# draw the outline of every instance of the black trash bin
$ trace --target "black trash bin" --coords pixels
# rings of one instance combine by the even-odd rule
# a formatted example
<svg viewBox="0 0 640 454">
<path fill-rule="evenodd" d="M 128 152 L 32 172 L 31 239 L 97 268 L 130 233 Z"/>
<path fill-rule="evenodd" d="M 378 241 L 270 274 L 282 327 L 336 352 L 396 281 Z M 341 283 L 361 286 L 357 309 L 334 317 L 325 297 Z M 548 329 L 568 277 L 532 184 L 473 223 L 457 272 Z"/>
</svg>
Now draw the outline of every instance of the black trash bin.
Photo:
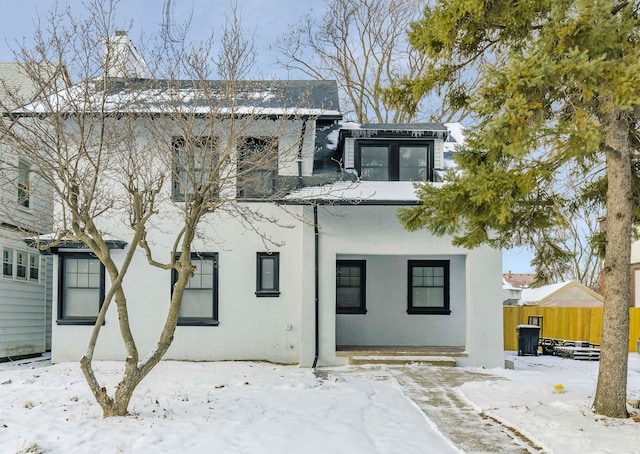
<svg viewBox="0 0 640 454">
<path fill-rule="evenodd" d="M 518 335 L 518 356 L 530 355 L 537 356 L 538 354 L 538 346 L 540 330 L 540 327 L 536 325 L 518 325 L 516 328 Z"/>
</svg>

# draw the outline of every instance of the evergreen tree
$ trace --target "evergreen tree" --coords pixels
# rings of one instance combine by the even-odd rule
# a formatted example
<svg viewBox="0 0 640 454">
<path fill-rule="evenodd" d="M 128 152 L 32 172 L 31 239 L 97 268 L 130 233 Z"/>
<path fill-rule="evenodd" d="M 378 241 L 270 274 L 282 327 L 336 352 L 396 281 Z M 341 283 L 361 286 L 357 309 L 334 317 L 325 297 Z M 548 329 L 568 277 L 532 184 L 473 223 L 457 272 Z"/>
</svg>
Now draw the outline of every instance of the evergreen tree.
<svg viewBox="0 0 640 454">
<path fill-rule="evenodd" d="M 526 2 L 470 0 L 437 1 L 425 9 L 424 17 L 411 27 L 411 44 L 431 58 L 433 62 L 420 78 L 405 81 L 397 90 L 422 95 L 443 84 L 457 85 L 458 102 L 466 104 L 478 120 L 457 160 L 461 172 L 451 176 L 449 183 L 439 188 L 426 185 L 420 189 L 421 206 L 400 212 L 401 220 L 409 230 L 425 227 L 436 233 L 453 235 L 454 243 L 472 248 L 484 242 L 501 248 L 534 237 L 536 233 L 562 223 L 565 204 L 600 194 L 606 207 L 606 234 L 603 272 L 605 293 L 601 360 L 594 406 L 597 413 L 613 417 L 626 417 L 626 384 L 629 340 L 630 256 L 633 222 L 635 168 L 638 157 L 637 123 L 640 116 L 639 2 L 616 0 L 535 0 Z M 583 171 L 583 184 L 571 198 L 553 191 L 569 167 Z M 472 96 L 465 88 L 465 78 L 458 76 L 470 67 L 480 72 L 483 85 Z"/>
</svg>

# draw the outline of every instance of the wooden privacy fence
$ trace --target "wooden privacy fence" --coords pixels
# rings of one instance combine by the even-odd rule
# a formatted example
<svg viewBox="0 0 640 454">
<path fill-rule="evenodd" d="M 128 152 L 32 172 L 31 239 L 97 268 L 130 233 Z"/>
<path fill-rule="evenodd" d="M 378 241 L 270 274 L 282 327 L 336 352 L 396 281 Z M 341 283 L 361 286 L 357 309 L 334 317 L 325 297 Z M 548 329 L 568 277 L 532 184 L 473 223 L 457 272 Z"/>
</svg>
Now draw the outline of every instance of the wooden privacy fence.
<svg viewBox="0 0 640 454">
<path fill-rule="evenodd" d="M 529 324 L 529 316 L 542 316 L 540 336 L 559 339 L 587 341 L 596 344 L 600 344 L 602 339 L 602 308 L 564 307 L 518 306 L 505 306 L 503 310 L 504 350 L 518 351 L 518 343 L 516 326 L 520 324 Z M 629 351 L 637 352 L 637 341 L 640 336 L 640 308 L 630 308 L 630 326 Z"/>
</svg>

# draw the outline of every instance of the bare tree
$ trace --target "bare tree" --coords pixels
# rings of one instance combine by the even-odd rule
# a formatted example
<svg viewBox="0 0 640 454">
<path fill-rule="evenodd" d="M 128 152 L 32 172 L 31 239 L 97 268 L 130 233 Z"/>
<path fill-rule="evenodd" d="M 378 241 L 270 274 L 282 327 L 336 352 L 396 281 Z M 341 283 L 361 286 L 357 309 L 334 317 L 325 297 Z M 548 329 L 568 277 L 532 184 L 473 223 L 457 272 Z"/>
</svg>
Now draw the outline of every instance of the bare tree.
<svg viewBox="0 0 640 454">
<path fill-rule="evenodd" d="M 339 85 L 343 107 L 346 117 L 358 122 L 401 123 L 417 120 L 445 121 L 461 121 L 465 115 L 463 110 L 452 111 L 447 109 L 435 97 L 416 101 L 410 107 L 391 98 L 384 90 L 405 78 L 414 80 L 426 65 L 426 57 L 408 44 L 407 32 L 412 22 L 420 19 L 425 0 L 329 0 L 326 7 L 326 14 L 320 19 L 309 16 L 279 39 L 274 47 L 279 56 L 278 63 L 289 70 L 296 70 L 315 79 L 335 79 Z"/>
<path fill-rule="evenodd" d="M 156 40 L 157 47 L 147 50 L 153 64 L 148 66 L 135 48 L 127 47 L 128 38 L 124 32 L 116 33 L 114 18 L 116 0 L 92 0 L 87 3 L 87 17 L 80 18 L 67 11 L 53 10 L 37 30 L 35 49 L 19 49 L 15 54 L 23 69 L 42 90 L 36 100 L 19 109 L 6 105 L 1 107 L 10 112 L 0 124 L 0 133 L 9 151 L 1 158 L 3 167 L 14 167 L 18 156 L 30 162 L 30 173 L 41 183 L 28 189 L 52 197 L 55 204 L 55 230 L 47 239 L 37 238 L 36 245 L 42 249 L 79 245 L 90 250 L 105 268 L 109 286 L 98 311 L 85 355 L 81 358 L 81 369 L 105 417 L 128 414 L 128 405 L 136 387 L 155 366 L 170 347 L 183 306 L 183 294 L 198 265 L 192 258 L 195 239 L 206 235 L 204 227 L 215 213 L 224 212 L 239 220 L 269 243 L 272 239 L 258 229 L 261 223 L 280 223 L 273 215 L 268 216 L 244 202 L 257 199 L 264 201 L 281 198 L 288 187 L 274 184 L 277 169 L 296 162 L 304 129 L 296 108 L 286 106 L 270 82 L 240 81 L 255 54 L 236 16 L 224 33 L 217 52 L 212 39 L 190 48 L 182 39 Z M 140 351 L 129 315 L 131 302 L 125 282 L 134 280 L 139 269 L 130 265 L 141 250 L 149 265 L 176 274 L 166 318 L 154 347 L 145 355 Z M 123 373 L 113 396 L 94 373 L 93 360 L 106 314 L 115 305 L 119 330 L 126 354 Z M 43 67 L 41 61 L 64 62 L 78 82 L 51 95 L 51 82 L 59 77 L 60 64 Z M 115 257 L 110 248 L 124 235 L 123 253 Z M 225 80 L 212 81 L 212 75 Z M 287 132 L 288 140 L 279 140 Z M 168 248 L 154 247 L 169 243 Z M 169 227 L 159 226 L 169 220 Z"/>
</svg>

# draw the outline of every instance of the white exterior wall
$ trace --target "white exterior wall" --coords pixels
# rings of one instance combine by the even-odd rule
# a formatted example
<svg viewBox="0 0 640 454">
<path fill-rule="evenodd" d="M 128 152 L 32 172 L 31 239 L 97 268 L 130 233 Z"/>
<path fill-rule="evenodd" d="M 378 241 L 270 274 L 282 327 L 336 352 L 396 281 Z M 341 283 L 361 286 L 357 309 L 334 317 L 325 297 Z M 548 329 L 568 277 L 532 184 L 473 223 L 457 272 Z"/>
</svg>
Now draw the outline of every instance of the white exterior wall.
<svg viewBox="0 0 640 454">
<path fill-rule="evenodd" d="M 218 252 L 218 312 L 219 326 L 177 326 L 175 338 L 164 359 L 201 360 L 268 360 L 285 363 L 299 362 L 301 323 L 301 298 L 312 290 L 313 280 L 306 277 L 302 263 L 302 228 L 300 224 L 290 229 L 266 223 L 260 227 L 277 242 L 286 242 L 282 247 L 271 247 L 271 251 L 280 253 L 280 297 L 256 297 L 256 253 L 267 251 L 262 241 L 255 233 L 247 231 L 234 219 L 215 216 L 207 226 L 205 233 L 207 240 L 197 240 L 193 251 Z M 149 267 L 141 251 L 136 256 L 124 284 L 129 304 L 129 316 L 141 357 L 154 348 L 168 312 L 171 287 L 171 272 Z M 92 326 L 57 325 L 54 319 L 52 359 L 53 363 L 79 360 L 86 348 Z M 95 359 L 110 360 L 122 359 L 126 356 L 119 332 L 117 314 L 113 305 L 102 328 Z M 159 259 L 166 260 L 173 240 L 169 234 L 154 237 L 154 251 Z M 276 207 L 264 203 L 261 208 L 270 211 L 285 223 L 292 224 L 292 217 Z M 126 253 L 122 250 L 112 250 L 112 256 L 117 260 Z M 177 228 L 166 223 L 163 228 L 169 233 Z M 291 210 L 301 212 L 300 207 Z M 118 232 L 120 239 L 125 233 Z"/>
</svg>

